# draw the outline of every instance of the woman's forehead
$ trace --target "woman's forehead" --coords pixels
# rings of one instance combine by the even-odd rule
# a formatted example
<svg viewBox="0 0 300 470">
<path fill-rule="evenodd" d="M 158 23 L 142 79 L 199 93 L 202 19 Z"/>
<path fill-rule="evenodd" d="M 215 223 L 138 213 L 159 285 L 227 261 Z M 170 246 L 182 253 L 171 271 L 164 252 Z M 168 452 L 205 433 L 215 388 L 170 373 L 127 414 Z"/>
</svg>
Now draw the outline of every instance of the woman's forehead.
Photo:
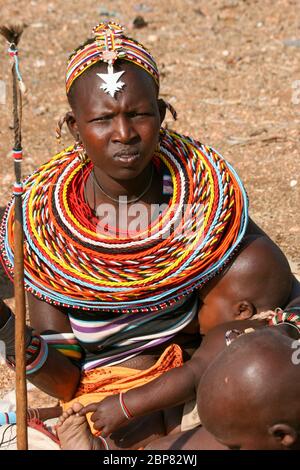
<svg viewBox="0 0 300 470">
<path fill-rule="evenodd" d="M 71 89 L 71 103 L 74 104 L 80 103 L 81 107 L 94 106 L 98 103 L 107 104 L 113 104 L 116 102 L 122 101 L 126 98 L 132 102 L 136 102 L 140 101 L 144 102 L 156 100 L 158 91 L 156 84 L 149 74 L 133 64 L 124 62 L 114 66 L 114 72 L 124 72 L 120 78 L 121 81 L 124 82 L 124 87 L 116 93 L 115 97 L 111 98 L 101 87 L 104 82 L 98 74 L 105 74 L 107 69 L 107 65 L 102 63 L 97 64 L 86 71 L 73 85 Z"/>
</svg>

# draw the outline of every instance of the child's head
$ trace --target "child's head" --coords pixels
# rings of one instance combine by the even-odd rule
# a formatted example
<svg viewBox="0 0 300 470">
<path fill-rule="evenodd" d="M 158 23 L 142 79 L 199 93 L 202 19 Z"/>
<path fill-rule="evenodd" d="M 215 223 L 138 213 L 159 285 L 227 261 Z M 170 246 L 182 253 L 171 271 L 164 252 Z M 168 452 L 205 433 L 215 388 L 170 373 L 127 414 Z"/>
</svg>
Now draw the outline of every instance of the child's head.
<svg viewBox="0 0 300 470">
<path fill-rule="evenodd" d="M 217 357 L 207 369 L 199 383 L 197 398 L 199 415 L 204 426 L 221 443 L 232 449 L 264 449 L 268 450 L 285 449 L 300 449 L 300 366 L 295 346 L 300 348 L 300 343 L 281 333 L 279 328 L 266 327 L 238 337 L 224 350 Z"/>
<path fill-rule="evenodd" d="M 201 299 L 203 303 L 200 313 L 200 330 L 204 334 L 218 324 L 234 320 L 242 320 L 250 318 L 254 315 L 263 311 L 283 307 L 287 301 L 287 292 L 290 292 L 291 284 L 290 268 L 282 252 L 273 246 L 266 237 L 248 236 L 244 241 L 240 251 L 225 271 L 211 281 L 201 292 Z"/>
</svg>

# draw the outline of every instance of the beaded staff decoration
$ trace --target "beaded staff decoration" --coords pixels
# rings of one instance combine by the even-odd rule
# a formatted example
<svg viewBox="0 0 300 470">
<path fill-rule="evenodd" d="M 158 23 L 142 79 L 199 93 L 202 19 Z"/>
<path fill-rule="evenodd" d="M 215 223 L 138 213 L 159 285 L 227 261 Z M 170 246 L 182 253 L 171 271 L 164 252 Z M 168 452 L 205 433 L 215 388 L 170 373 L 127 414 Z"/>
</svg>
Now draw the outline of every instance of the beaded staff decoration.
<svg viewBox="0 0 300 470">
<path fill-rule="evenodd" d="M 168 205 L 159 218 L 150 223 L 143 236 L 122 238 L 97 229 L 98 222 L 84 198 L 84 184 L 92 170 L 92 162 L 86 162 L 83 167 L 72 146 L 54 157 L 26 180 L 23 204 L 25 219 L 25 277 L 27 290 L 39 298 L 56 305 L 95 310 L 101 309 L 125 313 L 155 311 L 165 308 L 203 284 L 219 272 L 232 256 L 243 238 L 248 223 L 248 205 L 246 193 L 235 171 L 216 151 L 178 133 L 162 130 L 159 150 L 153 157 L 154 164 L 169 173 L 173 192 Z M 0 248 L 7 272 L 11 276 L 14 262 L 13 243 L 13 200 L 7 208 L 1 227 Z"/>
<path fill-rule="evenodd" d="M 21 174 L 21 164 L 23 156 L 22 147 L 21 121 L 22 119 L 22 95 L 24 95 L 26 90 L 20 71 L 19 65 L 18 50 L 17 46 L 23 31 L 23 27 L 12 27 L 0 26 L 0 34 L 4 36 L 9 45 L 8 52 L 11 59 L 13 76 L 13 104 L 14 126 L 14 136 L 15 138 L 14 147 L 12 151 L 12 156 L 14 160 L 14 165 L 16 180 L 13 191 L 16 196 L 22 196 L 23 188 Z"/>
<path fill-rule="evenodd" d="M 112 66 L 117 59 L 121 59 L 132 62 L 143 69 L 152 76 L 159 88 L 159 76 L 156 62 L 148 50 L 141 44 L 134 40 L 127 37 L 123 34 L 124 30 L 122 26 L 113 22 L 106 23 L 101 23 L 93 29 L 95 39 L 91 43 L 87 44 L 73 54 L 68 62 L 66 76 L 66 92 L 68 94 L 73 83 L 82 73 L 97 62 L 104 62 L 108 63 L 108 74 L 97 74 L 104 82 L 101 87 L 113 97 L 115 92 L 122 88 L 123 83 L 118 81 L 123 72 L 113 73 Z"/>
<path fill-rule="evenodd" d="M 25 374 L 25 336 L 26 314 L 24 282 L 23 221 L 22 204 L 23 186 L 21 173 L 22 151 L 22 136 L 21 132 L 22 110 L 22 96 L 25 92 L 25 87 L 20 73 L 18 53 L 18 46 L 23 30 L 23 26 L 0 26 L 0 33 L 7 41 L 9 45 L 8 53 L 11 59 L 12 65 L 13 101 L 14 137 L 14 147 L 12 151 L 12 155 L 14 159 L 14 169 L 16 180 L 13 191 L 14 195 L 14 251 L 15 255 L 14 268 L 15 313 L 16 318 L 15 325 L 16 361 L 16 392 L 17 414 L 17 445 L 19 450 L 27 450 L 27 420 L 26 416 L 27 402 L 27 394 Z"/>
</svg>

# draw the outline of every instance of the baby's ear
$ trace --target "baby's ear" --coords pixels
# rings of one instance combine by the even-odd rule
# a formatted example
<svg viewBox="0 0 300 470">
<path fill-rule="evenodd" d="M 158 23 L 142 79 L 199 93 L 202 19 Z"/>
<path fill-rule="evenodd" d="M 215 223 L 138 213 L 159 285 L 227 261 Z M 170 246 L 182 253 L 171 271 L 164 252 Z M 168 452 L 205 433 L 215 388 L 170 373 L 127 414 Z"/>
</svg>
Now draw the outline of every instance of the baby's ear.
<svg viewBox="0 0 300 470">
<path fill-rule="evenodd" d="M 245 320 L 250 318 L 256 313 L 256 309 L 254 305 L 250 302 L 246 300 L 243 300 L 238 303 L 235 310 L 235 319 L 238 320 Z"/>
<path fill-rule="evenodd" d="M 295 442 L 297 441 L 298 437 L 297 431 L 291 426 L 287 424 L 283 423 L 279 423 L 270 427 L 268 430 L 269 433 L 273 438 L 275 440 L 283 447 L 288 448 L 292 447 Z"/>
</svg>

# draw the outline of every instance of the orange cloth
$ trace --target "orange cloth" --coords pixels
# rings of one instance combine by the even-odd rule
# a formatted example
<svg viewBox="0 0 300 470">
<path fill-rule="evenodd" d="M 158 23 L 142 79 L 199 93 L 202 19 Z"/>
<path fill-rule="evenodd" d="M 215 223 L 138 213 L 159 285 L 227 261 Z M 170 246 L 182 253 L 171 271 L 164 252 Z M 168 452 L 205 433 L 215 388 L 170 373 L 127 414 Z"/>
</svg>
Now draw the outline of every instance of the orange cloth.
<svg viewBox="0 0 300 470">
<path fill-rule="evenodd" d="M 63 410 L 65 410 L 72 406 L 73 403 L 78 402 L 85 406 L 94 402 L 100 402 L 108 396 L 125 392 L 133 388 L 141 386 L 153 380 L 174 367 L 179 367 L 183 365 L 182 349 L 176 344 L 171 344 L 162 354 L 155 364 L 146 370 L 140 370 L 117 366 L 109 366 L 93 369 L 82 374 L 80 385 L 76 393 L 75 398 L 68 402 L 62 403 Z M 92 424 L 89 419 L 90 413 L 87 416 L 92 432 L 95 433 Z"/>
</svg>

